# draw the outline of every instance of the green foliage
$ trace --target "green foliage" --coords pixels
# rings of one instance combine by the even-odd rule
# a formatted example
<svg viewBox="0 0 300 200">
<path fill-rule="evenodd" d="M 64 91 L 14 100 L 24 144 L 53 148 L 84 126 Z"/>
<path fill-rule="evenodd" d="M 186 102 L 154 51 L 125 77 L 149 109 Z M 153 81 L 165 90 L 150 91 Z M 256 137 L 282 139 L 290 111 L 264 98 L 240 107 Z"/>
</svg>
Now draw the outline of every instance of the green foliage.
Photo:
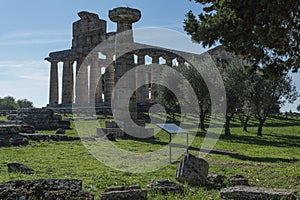
<svg viewBox="0 0 300 200">
<path fill-rule="evenodd" d="M 17 104 L 19 105 L 19 108 L 33 108 L 33 102 L 29 101 L 26 99 L 20 99 L 22 100 L 17 100 Z"/>
<path fill-rule="evenodd" d="M 0 99 L 0 110 L 16 110 L 20 108 L 33 108 L 33 102 L 28 101 L 27 99 L 23 99 L 19 100 L 16 101 L 14 97 L 8 96 L 7 97 L 1 98 Z"/>
<path fill-rule="evenodd" d="M 285 1 L 271 0 L 246 0 L 242 1 L 236 0 L 195 0 L 196 3 L 200 3 L 204 6 L 203 11 L 196 17 L 191 11 L 187 13 L 184 25 L 185 31 L 191 36 L 194 41 L 201 42 L 203 46 L 211 46 L 219 42 L 226 47 L 230 51 L 242 56 L 250 61 L 253 71 L 261 66 L 265 66 L 262 71 L 266 77 L 277 77 L 291 68 L 295 73 L 300 67 L 299 57 L 300 43 L 300 11 L 299 13 L 300 0 L 289 0 Z"/>
<path fill-rule="evenodd" d="M 14 98 L 10 96 L 6 96 L 8 97 L 0 98 L 0 110 L 17 110 L 19 107 L 17 103 L 16 103 Z"/>
<path fill-rule="evenodd" d="M 297 111 L 300 112 L 300 105 L 297 106 Z"/>
</svg>

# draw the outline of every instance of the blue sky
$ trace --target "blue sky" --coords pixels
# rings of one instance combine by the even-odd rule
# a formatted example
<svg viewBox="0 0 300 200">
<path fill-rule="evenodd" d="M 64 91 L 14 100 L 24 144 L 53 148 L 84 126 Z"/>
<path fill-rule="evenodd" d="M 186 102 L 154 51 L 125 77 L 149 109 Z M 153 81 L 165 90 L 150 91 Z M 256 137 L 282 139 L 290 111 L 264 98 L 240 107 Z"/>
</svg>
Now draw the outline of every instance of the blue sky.
<svg viewBox="0 0 300 200">
<path fill-rule="evenodd" d="M 134 25 L 135 28 L 152 27 L 158 27 L 171 29 L 185 34 L 182 27 L 185 15 L 190 9 L 198 13 L 202 10 L 199 5 L 187 0 L 129 0 L 125 1 L 117 0 L 58 0 L 45 1 L 39 0 L 1 0 L 0 5 L 0 24 L 1 28 L 0 33 L 0 97 L 10 95 L 16 97 L 17 99 L 26 98 L 34 102 L 35 106 L 40 107 L 45 106 L 48 102 L 48 89 L 49 63 L 43 60 L 52 51 L 62 50 L 70 48 L 71 44 L 71 39 L 72 23 L 80 18 L 76 14 L 83 10 L 96 13 L 103 19 L 107 21 L 108 31 L 115 31 L 116 28 L 115 23 L 109 21 L 108 16 L 108 10 L 112 9 L 119 6 L 127 6 L 137 8 L 142 11 L 142 19 Z M 284 110 L 294 110 L 300 102 L 299 100 L 293 105 L 284 106 Z M 294 79 L 300 91 L 300 75 L 296 74 Z"/>
</svg>

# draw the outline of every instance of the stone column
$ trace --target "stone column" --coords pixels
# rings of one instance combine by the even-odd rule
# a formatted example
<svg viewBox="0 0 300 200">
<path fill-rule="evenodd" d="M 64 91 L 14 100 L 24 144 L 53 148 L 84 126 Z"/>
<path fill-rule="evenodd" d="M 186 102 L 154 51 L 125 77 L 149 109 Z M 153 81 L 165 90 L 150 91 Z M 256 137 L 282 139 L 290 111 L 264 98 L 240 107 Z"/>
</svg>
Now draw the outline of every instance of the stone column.
<svg viewBox="0 0 300 200">
<path fill-rule="evenodd" d="M 157 85 L 159 82 L 159 78 L 158 80 L 157 76 L 160 72 L 158 71 L 154 68 L 152 68 L 151 71 L 152 74 L 155 74 L 155 76 L 151 76 L 151 103 L 155 103 L 157 99 L 158 96 Z M 150 56 L 152 57 L 152 64 L 159 64 L 159 56 L 155 55 Z"/>
<path fill-rule="evenodd" d="M 178 65 L 181 66 L 179 65 L 184 65 L 184 59 L 181 57 L 177 57 Z"/>
<path fill-rule="evenodd" d="M 54 61 L 46 59 L 51 63 L 50 72 L 50 82 L 49 99 L 49 104 L 50 106 L 54 106 L 58 104 L 59 95 L 58 94 L 58 61 Z"/>
<path fill-rule="evenodd" d="M 91 103 L 93 102 L 97 104 L 102 102 L 102 84 L 101 75 L 101 71 L 99 63 L 99 59 L 97 54 L 90 56 L 90 85 L 89 102 Z M 94 106 L 93 104 L 92 106 Z"/>
<path fill-rule="evenodd" d="M 144 84 L 144 85 L 137 89 L 136 93 L 137 103 L 146 103 L 147 101 L 147 95 L 146 91 L 147 89 L 147 85 L 145 85 L 147 80 L 147 76 L 146 71 L 140 70 L 136 70 L 136 78 L 137 84 L 140 83 Z M 145 65 L 145 55 L 141 54 L 139 55 L 138 56 L 138 61 L 137 65 L 139 66 L 141 65 Z"/>
<path fill-rule="evenodd" d="M 106 67 L 105 70 L 105 79 L 104 81 L 105 87 L 104 91 L 105 103 L 106 106 L 111 106 L 111 102 L 114 86 L 114 82 L 115 64 L 113 60 L 113 55 L 115 54 L 110 54 L 105 57 L 107 58 L 104 66 Z"/>
<path fill-rule="evenodd" d="M 67 59 L 63 61 L 63 69 L 62 86 L 62 104 L 65 105 L 69 105 L 73 103 L 73 86 L 74 88 L 73 79 L 73 61 Z"/>
<path fill-rule="evenodd" d="M 88 104 L 88 93 L 89 95 L 88 88 L 88 67 L 87 63 L 84 63 L 84 57 L 82 57 L 77 60 L 76 72 L 76 78 L 75 97 L 75 103 L 83 105 L 83 106 Z"/>
<path fill-rule="evenodd" d="M 166 61 L 166 65 L 170 66 L 171 68 L 173 64 L 172 61 L 173 59 L 175 59 L 169 56 L 165 56 Z"/>
<path fill-rule="evenodd" d="M 116 49 L 115 77 L 115 83 L 128 71 L 134 68 L 134 57 L 133 53 L 126 53 L 128 50 L 129 52 L 133 50 L 133 43 L 132 24 L 137 21 L 141 18 L 141 14 L 139 10 L 130 8 L 121 8 L 117 8 L 109 11 L 109 16 L 110 20 L 117 23 L 117 33 L 115 41 Z M 122 121 L 129 121 L 126 114 L 128 111 L 124 109 L 124 104 L 129 101 L 129 110 L 130 116 L 135 122 L 137 119 L 137 113 L 136 96 L 134 95 L 131 96 L 130 101 L 123 93 L 130 90 L 135 89 L 136 84 L 135 77 L 129 77 L 126 79 L 124 79 L 124 83 L 121 87 L 119 93 L 114 93 L 114 97 L 118 102 L 122 102 L 116 105 L 112 105 L 114 108 L 114 110 L 117 110 L 116 118 Z M 122 105 L 120 104 L 125 103 Z"/>
<path fill-rule="evenodd" d="M 150 89 L 148 88 L 151 88 L 151 83 L 148 82 L 150 82 L 151 78 L 151 70 L 149 67 L 146 72 L 146 79 L 145 81 L 149 83 L 147 84 L 145 86 L 146 92 L 145 90 L 146 94 L 146 103 L 149 103 L 150 99 L 149 98 Z"/>
</svg>

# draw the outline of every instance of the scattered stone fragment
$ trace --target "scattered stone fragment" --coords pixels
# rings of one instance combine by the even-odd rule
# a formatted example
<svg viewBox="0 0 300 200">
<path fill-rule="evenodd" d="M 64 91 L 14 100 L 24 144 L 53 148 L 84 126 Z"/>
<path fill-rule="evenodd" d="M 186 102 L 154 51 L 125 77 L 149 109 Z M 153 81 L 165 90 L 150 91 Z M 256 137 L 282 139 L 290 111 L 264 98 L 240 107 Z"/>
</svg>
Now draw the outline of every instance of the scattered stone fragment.
<svg viewBox="0 0 300 200">
<path fill-rule="evenodd" d="M 106 189 L 104 193 L 100 195 L 100 199 L 103 200 L 146 200 L 147 198 L 147 190 L 143 190 L 139 187 L 141 186 L 118 186 L 116 187 L 111 187 Z"/>
<path fill-rule="evenodd" d="M 8 172 L 19 172 L 27 174 L 33 174 L 34 172 L 34 170 L 27 166 L 21 163 L 15 162 L 11 163 L 8 163 L 7 166 L 8 168 Z"/>
<path fill-rule="evenodd" d="M 163 194 L 166 194 L 170 192 L 173 193 L 178 193 L 182 194 L 184 191 L 184 186 L 180 184 L 178 184 L 170 180 L 159 180 L 156 182 L 151 183 L 146 187 L 150 190 L 157 191 Z"/>
<path fill-rule="evenodd" d="M 19 135 L 18 135 L 11 137 L 9 140 L 9 146 L 25 146 L 29 144 L 29 143 L 28 139 Z"/>
<path fill-rule="evenodd" d="M 221 174 L 217 174 L 209 172 L 207 178 L 208 181 L 210 185 L 215 186 L 221 186 L 225 184 L 226 176 Z"/>
<path fill-rule="evenodd" d="M 270 200 L 268 199 L 277 200 L 295 200 L 296 198 L 296 192 L 291 190 L 273 189 L 256 187 L 244 186 L 233 186 L 235 187 L 231 187 L 225 188 L 220 191 L 220 195 L 222 199 L 247 200 Z"/>
<path fill-rule="evenodd" d="M 179 182 L 183 183 L 187 182 L 189 185 L 196 186 L 201 186 L 206 185 L 207 181 L 208 170 L 209 166 L 208 162 L 201 158 L 196 157 L 191 154 L 187 154 L 179 164 L 176 173 L 176 178 Z"/>
<path fill-rule="evenodd" d="M 246 186 L 250 185 L 248 183 L 248 179 L 245 177 L 241 175 L 237 174 L 235 175 L 233 175 L 229 177 L 228 182 L 229 185 L 232 186 L 242 185 Z"/>
<path fill-rule="evenodd" d="M 66 134 L 64 129 L 60 128 L 56 130 L 56 134 Z"/>
</svg>

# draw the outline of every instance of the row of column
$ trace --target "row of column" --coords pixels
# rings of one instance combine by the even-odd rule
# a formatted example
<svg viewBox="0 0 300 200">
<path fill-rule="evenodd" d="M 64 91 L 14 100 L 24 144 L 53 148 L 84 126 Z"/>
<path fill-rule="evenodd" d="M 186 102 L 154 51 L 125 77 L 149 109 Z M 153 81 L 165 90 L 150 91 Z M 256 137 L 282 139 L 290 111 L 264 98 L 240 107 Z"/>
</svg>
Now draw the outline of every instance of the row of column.
<svg viewBox="0 0 300 200">
<path fill-rule="evenodd" d="M 90 81 L 88 84 L 88 65 L 84 62 L 84 58 L 76 59 L 76 81 L 75 92 L 74 89 L 74 84 L 75 86 L 73 67 L 75 61 L 71 59 L 67 59 L 63 60 L 62 87 L 62 105 L 68 105 L 73 103 L 80 104 L 86 104 L 89 102 L 93 102 L 92 99 L 95 99 L 95 103 L 100 103 L 105 102 L 105 105 L 110 106 L 111 99 L 115 82 L 116 82 L 114 61 L 112 59 L 113 55 L 110 55 L 111 59 L 99 59 L 97 54 L 89 58 L 90 59 L 88 63 L 90 67 Z M 156 68 L 150 68 L 146 71 L 136 71 L 136 79 L 137 83 L 144 83 L 144 85 L 137 89 L 136 96 L 137 103 L 152 103 L 156 102 L 158 94 L 157 93 L 157 84 L 159 80 L 158 76 L 153 76 L 153 74 L 161 74 Z M 51 63 L 50 74 L 50 85 L 49 104 L 54 106 L 59 104 L 58 63 L 61 61 L 49 59 L 47 60 Z M 102 91 L 101 68 L 100 66 L 106 66 L 104 80 L 104 91 Z M 138 55 L 137 65 L 145 65 L 145 55 Z M 166 61 L 166 65 L 172 66 L 172 60 L 176 57 L 169 57 L 165 56 L 163 57 Z M 159 60 L 160 56 L 156 55 L 151 55 L 153 65 L 154 64 L 159 64 Z M 179 63 L 184 63 L 181 59 L 177 58 Z M 149 100 L 149 95 L 151 92 L 151 97 Z M 153 84 L 145 84 L 150 82 Z M 104 92 L 104 100 L 102 96 Z"/>
<path fill-rule="evenodd" d="M 136 76 L 137 84 L 143 82 L 145 83 L 142 87 L 138 88 L 136 93 L 137 103 L 154 103 L 157 101 L 158 95 L 157 87 L 158 85 L 154 83 L 159 83 L 160 79 L 161 70 L 158 68 L 153 67 L 146 71 L 136 71 Z M 172 66 L 173 61 L 176 57 L 174 56 L 162 56 L 166 61 L 166 65 L 171 66 Z M 147 55 L 141 54 L 139 55 L 138 56 L 137 65 L 144 65 L 145 63 L 145 56 Z M 152 64 L 159 64 L 159 60 L 160 56 L 154 54 L 149 56 L 152 58 Z M 178 61 L 179 64 L 184 64 L 183 59 L 177 57 Z M 149 94 L 151 94 L 151 98 L 149 100 Z M 150 83 L 152 84 L 145 84 L 147 83 L 151 82 Z"/>
<path fill-rule="evenodd" d="M 51 106 L 55 106 L 59 104 L 59 90 L 58 63 L 63 61 L 62 83 L 61 104 L 66 105 L 71 105 L 72 103 L 81 104 L 85 105 L 90 102 L 101 103 L 103 102 L 102 94 L 102 90 L 101 69 L 99 63 L 98 55 L 90 57 L 88 62 L 84 62 L 84 58 L 76 59 L 76 82 L 74 81 L 74 77 L 73 66 L 75 61 L 71 59 L 68 59 L 60 61 L 51 59 L 46 59 L 51 63 L 50 74 L 50 80 L 49 103 Z M 110 99 L 112 92 L 113 88 L 114 70 L 112 70 L 113 66 L 109 66 L 106 71 L 107 75 L 105 77 L 107 83 L 105 89 L 105 96 L 107 97 L 106 101 L 110 103 Z M 90 70 L 88 75 L 88 65 Z"/>
</svg>

